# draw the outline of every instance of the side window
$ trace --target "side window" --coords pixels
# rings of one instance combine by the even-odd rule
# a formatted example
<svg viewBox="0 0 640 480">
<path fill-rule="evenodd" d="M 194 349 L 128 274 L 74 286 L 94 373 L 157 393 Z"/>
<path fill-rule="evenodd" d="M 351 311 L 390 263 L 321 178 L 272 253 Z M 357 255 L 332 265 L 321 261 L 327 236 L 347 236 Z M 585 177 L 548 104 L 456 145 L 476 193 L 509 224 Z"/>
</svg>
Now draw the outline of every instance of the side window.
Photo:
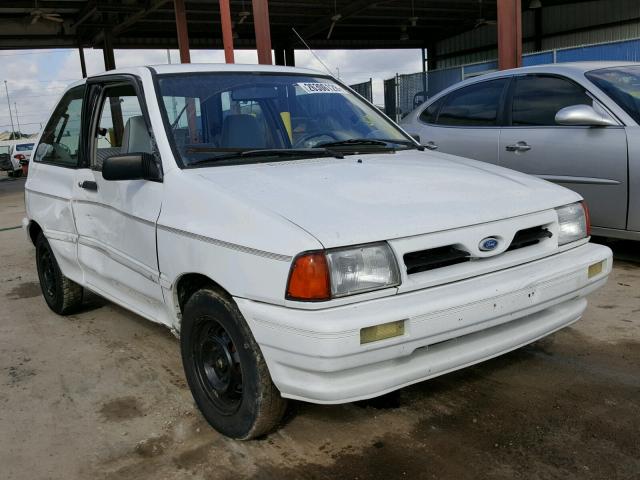
<svg viewBox="0 0 640 480">
<path fill-rule="evenodd" d="M 433 103 L 421 112 L 419 116 L 419 120 L 424 123 L 431 124 L 436 124 L 436 117 L 439 109 L 443 102 L 447 98 L 442 98 L 437 101 Z"/>
<path fill-rule="evenodd" d="M 584 88 L 567 79 L 550 76 L 529 75 L 517 78 L 512 100 L 512 126 L 551 126 L 556 125 L 555 118 L 556 113 L 564 107 L 581 104 L 592 105 L 593 101 L 587 94 Z"/>
<path fill-rule="evenodd" d="M 84 85 L 72 89 L 62 98 L 45 128 L 35 154 L 34 161 L 69 167 L 78 167 L 83 98 L 85 89 Z"/>
<path fill-rule="evenodd" d="M 447 96 L 445 102 L 438 115 L 437 124 L 441 125 L 464 126 L 496 126 L 500 101 L 507 79 L 499 79 L 479 83 L 467 86 L 451 93 Z"/>
<path fill-rule="evenodd" d="M 92 155 L 92 167 L 97 170 L 101 169 L 103 161 L 110 156 L 131 153 L 153 153 L 152 143 L 137 95 L 133 86 L 129 84 L 110 85 L 104 89 L 99 109 L 99 119 L 97 125 Z"/>
</svg>

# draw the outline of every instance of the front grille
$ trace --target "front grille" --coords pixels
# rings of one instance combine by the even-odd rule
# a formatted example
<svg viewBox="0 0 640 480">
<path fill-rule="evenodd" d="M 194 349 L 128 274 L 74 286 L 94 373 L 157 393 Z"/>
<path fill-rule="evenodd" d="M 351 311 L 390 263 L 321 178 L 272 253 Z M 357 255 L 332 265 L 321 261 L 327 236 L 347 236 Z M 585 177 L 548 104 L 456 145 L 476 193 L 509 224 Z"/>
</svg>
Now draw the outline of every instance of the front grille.
<svg viewBox="0 0 640 480">
<path fill-rule="evenodd" d="M 549 230 L 541 226 L 533 227 L 521 230 L 517 232 L 507 250 L 508 251 L 514 250 L 538 244 L 541 241 L 547 238 L 551 238 L 553 235 Z"/>
<path fill-rule="evenodd" d="M 407 273 L 409 275 L 454 265 L 472 260 L 471 253 L 451 245 L 407 253 L 403 257 Z M 544 226 L 538 226 L 520 230 L 515 234 L 513 239 L 506 251 L 511 251 L 535 245 L 548 238 L 550 238 L 554 235 Z M 474 260 L 482 260 L 479 258 L 474 258 Z"/>
<path fill-rule="evenodd" d="M 436 248 L 408 253 L 403 256 L 408 275 L 453 265 L 469 261 L 471 257 L 469 253 L 451 246 L 445 246 Z"/>
</svg>

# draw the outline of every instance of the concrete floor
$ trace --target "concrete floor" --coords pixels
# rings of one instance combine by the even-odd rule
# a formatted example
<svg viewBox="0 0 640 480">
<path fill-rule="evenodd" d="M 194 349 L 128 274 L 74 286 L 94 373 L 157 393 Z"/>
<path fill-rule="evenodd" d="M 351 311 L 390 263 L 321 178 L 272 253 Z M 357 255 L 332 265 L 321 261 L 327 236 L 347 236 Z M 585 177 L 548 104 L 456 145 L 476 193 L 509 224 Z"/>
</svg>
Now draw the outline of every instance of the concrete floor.
<svg viewBox="0 0 640 480">
<path fill-rule="evenodd" d="M 616 242 L 611 245 L 624 260 L 617 260 L 608 285 L 593 296 L 584 318 L 574 326 L 527 347 L 475 367 L 419 384 L 373 401 L 334 407 L 293 403 L 283 428 L 264 439 L 245 443 L 225 439 L 207 426 L 194 406 L 183 376 L 177 340 L 166 330 L 97 297 L 91 297 L 82 313 L 62 318 L 49 311 L 41 296 L 34 264 L 34 250 L 20 229 L 6 230 L 19 224 L 23 214 L 23 180 L 0 179 L 0 298 L 5 299 L 0 312 L 0 479 L 239 479 L 420 479 L 522 478 L 531 479 L 640 479 L 640 247 L 630 242 Z"/>
</svg>

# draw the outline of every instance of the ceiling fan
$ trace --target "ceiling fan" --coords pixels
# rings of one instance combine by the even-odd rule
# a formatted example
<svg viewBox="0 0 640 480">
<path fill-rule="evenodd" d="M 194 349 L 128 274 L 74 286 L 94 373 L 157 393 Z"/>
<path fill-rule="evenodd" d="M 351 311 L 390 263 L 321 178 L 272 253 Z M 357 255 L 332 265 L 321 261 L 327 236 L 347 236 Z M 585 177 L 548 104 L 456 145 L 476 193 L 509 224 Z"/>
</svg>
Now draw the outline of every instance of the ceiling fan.
<svg viewBox="0 0 640 480">
<path fill-rule="evenodd" d="M 473 28 L 474 30 L 481 27 L 481 26 L 490 25 L 496 25 L 498 21 L 494 20 L 486 19 L 483 15 L 483 2 L 482 0 L 478 0 L 479 8 L 479 18 L 476 19 L 476 22 Z"/>
<path fill-rule="evenodd" d="M 34 9 L 30 11 L 31 20 L 30 24 L 34 24 L 40 21 L 49 21 L 57 23 L 63 23 L 64 21 L 60 14 L 55 12 L 50 9 L 42 9 L 38 7 L 38 3 L 37 0 L 35 2 Z"/>
</svg>

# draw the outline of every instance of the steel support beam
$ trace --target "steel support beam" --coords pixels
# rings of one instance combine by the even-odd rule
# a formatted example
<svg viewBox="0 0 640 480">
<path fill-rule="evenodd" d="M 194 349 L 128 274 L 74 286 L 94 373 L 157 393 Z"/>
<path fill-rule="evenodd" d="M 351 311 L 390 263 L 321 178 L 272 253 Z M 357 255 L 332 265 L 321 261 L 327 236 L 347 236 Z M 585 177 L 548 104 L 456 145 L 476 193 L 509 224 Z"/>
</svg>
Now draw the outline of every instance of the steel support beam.
<svg viewBox="0 0 640 480">
<path fill-rule="evenodd" d="M 522 62 L 522 32 L 521 9 L 521 0 L 497 0 L 497 9 L 498 51 L 498 65 L 500 70 L 515 68 L 521 66 Z"/>
<path fill-rule="evenodd" d="M 541 7 L 534 10 L 534 26 L 535 48 L 536 51 L 542 51 L 542 35 L 543 25 L 542 14 L 543 8 Z"/>
<path fill-rule="evenodd" d="M 423 47 L 421 50 L 422 77 L 422 90 L 425 97 L 424 97 L 426 100 L 427 90 L 427 58 L 426 49 Z"/>
<path fill-rule="evenodd" d="M 233 36 L 229 0 L 219 0 L 221 23 L 225 57 L 225 62 L 229 64 L 235 63 L 234 56 Z"/>
<path fill-rule="evenodd" d="M 256 43 L 259 64 L 272 64 L 271 41 L 268 5 L 268 0 L 252 0 L 253 14 Z"/>
<path fill-rule="evenodd" d="M 82 77 L 86 79 L 87 75 L 86 65 L 83 47 L 79 43 L 78 50 L 79 56 L 81 69 Z"/>
<path fill-rule="evenodd" d="M 435 42 L 428 44 L 427 51 L 427 69 L 430 71 L 437 69 L 437 44 Z"/>
<path fill-rule="evenodd" d="M 116 68 L 113 45 L 112 42 L 112 36 L 110 32 L 104 31 L 102 32 L 103 42 L 103 55 L 105 70 L 112 70 Z"/>
<path fill-rule="evenodd" d="M 176 25 L 178 44 L 181 63 L 190 63 L 189 39 L 184 0 L 174 0 L 174 5 Z"/>
<path fill-rule="evenodd" d="M 292 48 L 285 48 L 284 51 L 284 55 L 285 65 L 294 67 L 295 65 L 295 50 Z"/>
<path fill-rule="evenodd" d="M 277 65 L 284 66 L 286 65 L 285 56 L 285 50 L 282 48 L 278 47 L 274 47 L 274 54 L 275 64 Z"/>
</svg>

